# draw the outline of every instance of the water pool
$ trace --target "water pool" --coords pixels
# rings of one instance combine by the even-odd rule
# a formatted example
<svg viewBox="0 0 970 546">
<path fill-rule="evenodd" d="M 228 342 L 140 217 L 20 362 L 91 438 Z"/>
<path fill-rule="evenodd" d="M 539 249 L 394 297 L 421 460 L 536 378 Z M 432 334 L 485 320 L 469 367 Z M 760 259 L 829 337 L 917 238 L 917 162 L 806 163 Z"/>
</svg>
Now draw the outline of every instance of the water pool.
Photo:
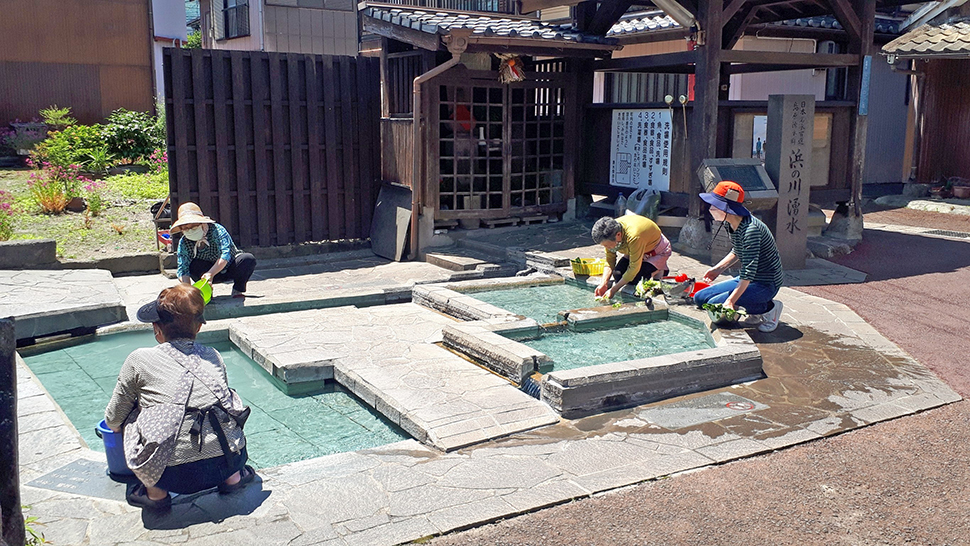
<svg viewBox="0 0 970 546">
<path fill-rule="evenodd" d="M 553 367 L 539 370 L 543 372 L 567 370 L 613 362 L 626 361 L 710 348 L 714 346 L 709 336 L 701 330 L 673 320 L 660 321 L 598 330 L 576 332 L 569 330 L 543 332 L 540 338 L 520 341 L 520 342 L 549 356 L 553 362 Z"/>
<path fill-rule="evenodd" d="M 376 447 L 409 438 L 406 433 L 334 382 L 319 382 L 302 388 L 299 394 L 284 394 L 265 371 L 228 341 L 209 344 L 220 351 L 226 364 L 229 383 L 253 410 L 246 424 L 246 433 L 251 463 L 259 469 L 330 454 Z M 24 357 L 25 362 L 52 396 L 91 448 L 103 451 L 102 441 L 94 434 L 94 427 L 102 418 L 124 359 L 136 348 L 156 345 L 153 332 L 146 331 L 102 336 L 90 342 Z"/>
<path fill-rule="evenodd" d="M 566 310 L 596 307 L 604 304 L 595 300 L 592 290 L 565 283 L 558 283 L 524 287 L 518 286 L 501 289 L 468 293 L 471 297 L 513 313 L 534 319 L 541 325 L 561 320 L 557 313 Z M 614 298 L 614 301 L 637 301 L 621 294 L 621 298 Z"/>
</svg>

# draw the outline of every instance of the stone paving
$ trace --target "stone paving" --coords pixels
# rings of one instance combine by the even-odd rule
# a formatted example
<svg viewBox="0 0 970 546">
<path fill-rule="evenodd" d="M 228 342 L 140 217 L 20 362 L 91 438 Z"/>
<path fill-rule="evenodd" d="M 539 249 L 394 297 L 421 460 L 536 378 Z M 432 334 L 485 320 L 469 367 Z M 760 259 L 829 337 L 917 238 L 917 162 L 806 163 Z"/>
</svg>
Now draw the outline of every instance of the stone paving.
<svg viewBox="0 0 970 546">
<path fill-rule="evenodd" d="M 437 345 L 442 339 L 442 329 L 455 320 L 413 303 L 360 309 L 349 307 L 288 313 L 241 319 L 230 326 L 230 338 L 269 371 L 289 383 L 332 377 L 418 440 L 445 451 L 558 422 L 559 418 L 549 407 L 514 387 L 508 382 Z"/>
<path fill-rule="evenodd" d="M 111 273 L 101 270 L 68 270 L 64 271 L 30 270 L 16 271 L 0 270 L 0 317 L 13 317 L 15 321 L 15 334 L 17 339 L 40 337 L 59 332 L 77 329 L 90 329 L 124 320 L 126 316 L 122 298 L 112 280 Z"/>
<path fill-rule="evenodd" d="M 257 481 L 241 493 L 223 498 L 213 493 L 176 497 L 172 513 L 157 517 L 126 505 L 121 491 L 101 473 L 105 455 L 87 448 L 24 364 L 18 366 L 22 496 L 29 515 L 38 517 L 48 538 L 59 544 L 334 544 L 399 544 L 685 471 L 777 449 L 960 400 L 956 393 L 844 306 L 786 288 L 778 296 L 786 304 L 781 326 L 772 334 L 748 331 L 763 355 L 766 378 L 741 385 L 526 430 L 447 452 L 412 439 L 373 449 L 318 458 L 262 470 Z M 278 329 L 280 337 L 298 339 L 313 327 L 325 341 L 352 335 L 368 346 L 354 354 L 341 352 L 354 345 L 346 339 L 310 360 L 332 360 L 336 379 L 388 382 L 380 387 L 389 391 L 411 377 L 429 381 L 409 366 L 380 375 L 410 359 L 428 363 L 439 358 L 440 325 L 448 320 L 410 304 L 336 309 L 220 321 L 209 325 L 243 334 L 256 322 Z M 395 294 L 418 282 L 440 282 L 454 275 L 429 264 L 378 264 L 345 272 L 336 261 L 326 271 L 297 275 L 306 290 L 338 285 L 342 295 L 380 275 Z M 552 225 L 547 238 L 537 229 L 524 236 L 543 252 L 560 252 L 569 258 L 589 240 L 582 227 L 574 229 L 586 239 L 559 240 L 571 225 Z M 113 281 L 129 309 L 151 298 L 171 279 L 120 278 Z M 297 300 L 284 280 L 267 271 L 267 277 L 250 289 L 270 300 Z M 76 468 L 78 482 L 99 492 L 45 485 L 52 472 Z M 671 259 L 671 269 L 699 276 L 707 266 L 677 254 Z M 461 413 L 468 405 L 456 398 L 458 411 L 448 404 L 416 405 L 414 413 L 431 422 L 420 410 Z M 488 243 L 514 249 L 519 242 L 496 237 Z M 287 315 L 310 322 L 287 328 Z M 255 344 L 268 354 L 273 343 L 264 339 Z M 809 283 L 814 269 L 800 273 Z M 820 269 L 818 283 L 829 279 Z M 458 379 L 447 390 L 461 389 Z"/>
</svg>

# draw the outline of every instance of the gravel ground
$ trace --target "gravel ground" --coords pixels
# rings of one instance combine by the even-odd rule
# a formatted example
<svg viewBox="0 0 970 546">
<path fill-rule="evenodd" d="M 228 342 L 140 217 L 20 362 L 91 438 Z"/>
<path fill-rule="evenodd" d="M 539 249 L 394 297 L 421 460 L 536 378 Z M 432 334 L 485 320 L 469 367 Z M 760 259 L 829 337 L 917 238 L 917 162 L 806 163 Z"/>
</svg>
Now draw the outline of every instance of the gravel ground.
<svg viewBox="0 0 970 546">
<path fill-rule="evenodd" d="M 432 540 L 434 546 L 463 545 L 650 545 L 655 544 L 748 545 L 964 545 L 970 543 L 970 402 L 962 402 L 812 442 L 803 445 L 566 504 Z M 865 284 L 804 288 L 806 292 L 847 304 L 880 331 L 928 367 L 964 397 L 970 395 L 970 378 L 965 361 L 970 352 L 967 287 L 970 283 L 970 242 L 895 234 L 870 230 L 855 251 L 834 261 L 870 274 Z M 866 213 L 866 221 L 970 232 L 970 217 L 898 209 Z"/>
</svg>

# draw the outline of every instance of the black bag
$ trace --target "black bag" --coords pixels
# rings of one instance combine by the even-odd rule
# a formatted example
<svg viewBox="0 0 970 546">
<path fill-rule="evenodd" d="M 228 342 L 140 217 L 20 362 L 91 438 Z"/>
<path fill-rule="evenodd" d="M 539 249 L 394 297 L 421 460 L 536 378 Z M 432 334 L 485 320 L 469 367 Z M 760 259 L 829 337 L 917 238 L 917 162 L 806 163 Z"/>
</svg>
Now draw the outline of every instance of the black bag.
<svg viewBox="0 0 970 546">
<path fill-rule="evenodd" d="M 152 205 L 150 209 L 153 219 L 171 219 L 171 206 L 167 199 L 162 201 L 159 201 Z M 164 209 L 161 208 L 164 203 Z M 159 210 L 161 212 L 159 215 Z"/>
</svg>

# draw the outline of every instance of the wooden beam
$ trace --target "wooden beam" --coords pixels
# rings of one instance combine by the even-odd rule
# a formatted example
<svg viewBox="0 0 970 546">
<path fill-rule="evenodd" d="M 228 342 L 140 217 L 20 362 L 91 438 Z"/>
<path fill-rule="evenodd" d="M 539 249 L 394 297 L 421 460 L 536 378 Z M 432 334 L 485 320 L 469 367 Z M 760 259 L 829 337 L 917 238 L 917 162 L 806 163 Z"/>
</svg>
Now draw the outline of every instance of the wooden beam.
<svg viewBox="0 0 970 546">
<path fill-rule="evenodd" d="M 730 21 L 734 16 L 748 0 L 731 0 L 729 4 L 724 8 L 722 15 L 722 19 L 725 23 Z"/>
<path fill-rule="evenodd" d="M 623 46 L 636 44 L 662 42 L 686 39 L 690 33 L 688 29 L 678 27 L 674 29 L 643 32 L 638 32 L 630 34 L 620 34 L 615 36 L 619 43 Z"/>
<path fill-rule="evenodd" d="M 520 12 L 523 14 L 531 13 L 539 10 L 564 6 L 572 6 L 577 4 L 584 0 L 520 0 Z"/>
<path fill-rule="evenodd" d="M 607 57 L 615 47 L 598 44 L 571 43 L 551 42 L 547 47 L 539 40 L 517 40 L 511 39 L 491 40 L 484 38 L 480 39 L 470 40 L 466 51 L 470 53 L 482 52 L 489 53 L 511 53 L 526 56 L 561 57 L 594 58 L 599 57 Z"/>
<path fill-rule="evenodd" d="M 794 68 L 822 68 L 855 66 L 861 61 L 857 54 L 825 54 L 738 50 L 722 51 L 720 61 L 728 63 L 773 65 L 786 65 Z"/>
<path fill-rule="evenodd" d="M 698 8 L 696 0 L 678 0 L 678 3 L 696 17 L 697 16 Z"/>
<path fill-rule="evenodd" d="M 594 15 L 589 27 L 586 32 L 590 34 L 604 36 L 612 27 L 633 3 L 633 0 L 604 0 Z"/>
<path fill-rule="evenodd" d="M 830 0 L 830 5 L 836 18 L 846 31 L 851 40 L 859 40 L 862 35 L 862 22 L 852 6 L 848 0 Z"/>
<path fill-rule="evenodd" d="M 610 59 L 593 63 L 594 70 L 601 71 L 613 71 L 617 72 L 638 71 L 651 72 L 651 69 L 684 67 L 689 64 L 697 62 L 698 52 L 694 50 L 626 58 Z"/>
<path fill-rule="evenodd" d="M 732 50 L 736 44 L 744 34 L 751 21 L 757 14 L 759 10 L 759 6 L 745 5 L 741 10 L 740 14 L 736 19 L 728 21 L 725 25 L 722 32 L 722 49 L 728 51 Z"/>
<path fill-rule="evenodd" d="M 381 20 L 368 15 L 362 15 L 363 29 L 378 35 L 408 43 L 426 50 L 437 51 L 441 45 L 440 39 L 438 35 L 410 29 Z"/>
</svg>

